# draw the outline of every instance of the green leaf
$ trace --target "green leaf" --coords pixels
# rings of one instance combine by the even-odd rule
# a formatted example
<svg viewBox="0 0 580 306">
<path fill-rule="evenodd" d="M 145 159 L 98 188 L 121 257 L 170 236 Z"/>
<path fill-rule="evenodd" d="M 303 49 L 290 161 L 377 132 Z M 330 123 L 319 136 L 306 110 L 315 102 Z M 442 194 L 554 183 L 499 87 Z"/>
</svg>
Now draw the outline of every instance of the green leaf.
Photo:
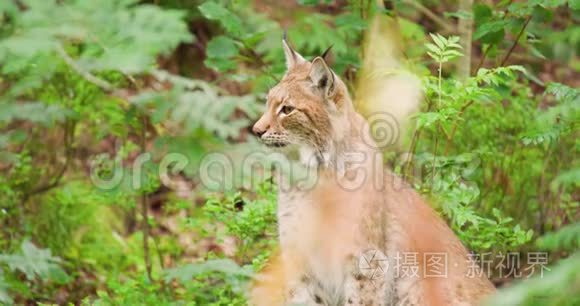
<svg viewBox="0 0 580 306">
<path fill-rule="evenodd" d="M 230 259 L 214 259 L 199 263 L 186 265 L 179 267 L 166 270 L 164 279 L 167 283 L 175 279 L 176 279 L 183 283 L 187 283 L 197 276 L 216 272 L 225 274 L 231 276 L 237 276 L 249 278 L 253 276 L 253 273 L 247 269 L 240 267 L 237 263 Z"/>
<path fill-rule="evenodd" d="M 493 21 L 489 21 L 478 25 L 476 30 L 473 35 L 473 40 L 479 40 L 483 43 L 490 44 L 496 44 L 502 41 L 505 35 L 505 28 L 508 23 L 506 20 L 495 20 Z"/>
<path fill-rule="evenodd" d="M 459 10 L 455 12 L 444 12 L 444 16 L 447 17 L 455 17 L 455 18 L 467 20 L 472 18 L 473 16 L 471 12 L 463 11 L 464 10 Z"/>
<path fill-rule="evenodd" d="M 439 121 L 443 119 L 443 117 L 440 113 L 436 112 L 426 112 L 416 115 L 417 128 L 423 128 L 428 127 Z"/>
<path fill-rule="evenodd" d="M 12 298 L 10 297 L 8 293 L 8 289 L 10 288 L 10 285 L 6 282 L 4 278 L 2 269 L 0 269 L 0 303 L 8 304 L 12 304 L 13 302 Z"/>
<path fill-rule="evenodd" d="M 540 274 L 540 272 L 535 273 L 533 277 L 524 281 L 518 281 L 511 285 L 501 289 L 495 294 L 489 297 L 485 305 L 577 305 L 578 299 L 576 298 L 578 289 L 575 284 L 580 277 L 580 253 L 577 252 L 569 255 L 571 257 L 560 260 L 555 266 L 546 267 L 542 264 L 538 269 L 542 269 L 547 268 L 547 272 Z"/>
<path fill-rule="evenodd" d="M 347 13 L 337 16 L 334 21 L 336 26 L 342 30 L 348 30 L 361 31 L 366 29 L 367 25 L 364 19 L 361 18 L 359 14 Z"/>
<path fill-rule="evenodd" d="M 70 115 L 70 111 L 65 109 L 58 105 L 47 105 L 37 102 L 31 103 L 15 103 L 11 104 L 5 103 L 0 103 L 0 123 L 7 123 L 16 120 L 23 120 L 41 124 L 46 126 L 50 126 L 56 122 L 62 122 L 68 113 Z"/>
<path fill-rule="evenodd" d="M 475 4 L 473 7 L 474 16 L 475 24 L 479 24 L 483 23 L 488 20 L 493 16 L 493 12 L 491 8 L 487 5 L 483 4 Z"/>
<path fill-rule="evenodd" d="M 12 1 L 3 1 L 1 2 L 0 3 L 0 15 L 5 13 L 11 16 L 17 13 L 19 10 L 17 3 Z"/>
<path fill-rule="evenodd" d="M 567 0 L 535 0 L 529 2 L 536 4 L 545 8 L 549 8 L 553 9 L 566 4 L 569 1 Z"/>
<path fill-rule="evenodd" d="M 580 89 L 570 87 L 557 82 L 553 82 L 548 84 L 545 94 L 551 94 L 555 96 L 557 100 L 565 102 L 570 101 L 575 101 L 580 102 L 578 100 L 580 97 Z"/>
<path fill-rule="evenodd" d="M 242 33 L 241 31 L 242 27 L 242 23 L 238 16 L 237 16 L 231 12 L 219 3 L 213 1 L 209 1 L 202 4 L 198 7 L 203 16 L 211 20 L 219 21 L 226 31 L 230 34 L 238 36 Z"/>
<path fill-rule="evenodd" d="M 432 44 L 428 43 L 424 45 L 426 46 L 426 48 L 430 50 L 432 52 L 436 54 L 439 54 L 441 51 L 438 47 Z"/>
<path fill-rule="evenodd" d="M 208 44 L 206 51 L 207 57 L 204 62 L 207 67 L 214 69 L 218 71 L 224 71 L 233 70 L 237 66 L 236 62 L 232 60 L 238 54 L 238 50 L 237 43 L 229 37 L 223 36 L 217 36 L 212 39 Z"/>
<path fill-rule="evenodd" d="M 10 269 L 14 271 L 18 270 L 25 274 L 28 280 L 34 280 L 37 276 L 44 280 L 49 279 L 64 282 L 67 278 L 66 273 L 60 268 L 59 263 L 61 263 L 60 258 L 51 256 L 51 250 L 45 249 L 39 249 L 33 244 L 27 240 L 24 240 L 21 246 L 21 254 L 5 255 L 0 255 L 0 261 L 8 265 Z"/>
<path fill-rule="evenodd" d="M 432 58 L 437 61 L 440 61 L 440 56 L 438 54 L 430 53 L 432 52 L 427 52 L 428 55 Z"/>
<path fill-rule="evenodd" d="M 443 52 L 443 56 L 446 56 L 451 58 L 458 57 L 462 56 L 463 54 L 461 52 L 454 50 L 447 50 Z"/>
<path fill-rule="evenodd" d="M 170 91 L 144 91 L 130 98 L 131 103 L 141 106 L 151 105 L 160 110 L 160 114 L 153 114 L 159 120 L 166 119 L 182 127 L 182 133 L 186 134 L 195 133 L 201 131 L 214 134 L 219 139 L 226 139 L 230 137 L 237 137 L 241 129 L 248 124 L 248 119 L 244 117 L 234 119 L 233 115 L 235 111 L 255 108 L 256 98 L 250 95 L 244 96 L 235 96 L 219 95 L 215 87 L 206 82 L 175 76 L 160 71 L 156 73 L 158 79 L 170 82 L 174 85 Z M 172 103 L 169 107 L 161 108 L 158 105 L 166 105 Z"/>
<path fill-rule="evenodd" d="M 0 61 L 5 60 L 8 55 L 18 58 L 32 59 L 39 56 L 49 56 L 48 62 L 61 62 L 62 60 L 55 52 L 58 45 L 66 47 L 72 42 L 83 47 L 78 50 L 78 66 L 89 71 L 115 70 L 130 73 L 144 72 L 156 63 L 157 56 L 172 51 L 180 42 L 190 42 L 193 38 L 183 20 L 184 12 L 173 10 L 166 10 L 154 5 L 135 5 L 134 1 L 100 0 L 102 1 L 66 1 L 58 4 L 53 1 L 27 1 L 27 10 L 23 10 L 15 20 L 13 25 L 16 29 L 13 34 L 0 41 Z"/>
<path fill-rule="evenodd" d="M 444 49 L 446 44 L 446 41 L 444 37 L 436 33 L 436 34 L 431 33 L 429 34 L 435 43 L 440 49 Z"/>
<path fill-rule="evenodd" d="M 208 57 L 215 58 L 232 58 L 238 54 L 238 48 L 235 41 L 228 37 L 224 36 L 216 36 L 208 43 L 206 51 Z"/>
<path fill-rule="evenodd" d="M 534 56 L 539 58 L 543 60 L 547 60 L 547 59 L 537 48 L 530 44 L 528 46 L 531 54 Z"/>
<path fill-rule="evenodd" d="M 555 251 L 558 250 L 577 250 L 580 246 L 580 221 L 575 223 L 566 225 L 555 232 L 548 233 L 543 236 L 537 240 L 536 245 L 542 249 Z"/>
<path fill-rule="evenodd" d="M 532 239 L 534 231 L 531 229 L 529 229 L 526 233 L 526 241 L 530 241 Z"/>
<path fill-rule="evenodd" d="M 575 168 L 568 170 L 561 173 L 551 182 L 551 188 L 554 190 L 561 186 L 569 186 L 575 188 L 576 188 L 580 187 L 580 168 Z"/>
<path fill-rule="evenodd" d="M 514 16 L 517 17 L 523 18 L 529 16 L 532 12 L 535 6 L 534 4 L 529 1 L 515 1 L 515 2 L 508 6 L 508 12 Z"/>
</svg>

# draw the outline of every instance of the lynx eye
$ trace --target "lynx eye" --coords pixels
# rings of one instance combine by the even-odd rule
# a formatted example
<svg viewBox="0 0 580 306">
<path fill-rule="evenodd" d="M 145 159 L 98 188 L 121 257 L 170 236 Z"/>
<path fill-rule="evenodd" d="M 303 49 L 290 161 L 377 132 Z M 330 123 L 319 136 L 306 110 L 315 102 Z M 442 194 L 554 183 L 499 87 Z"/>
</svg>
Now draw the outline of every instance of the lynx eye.
<svg viewBox="0 0 580 306">
<path fill-rule="evenodd" d="M 281 108 L 280 113 L 282 113 L 286 115 L 290 114 L 295 108 L 293 106 L 287 105 L 285 105 Z"/>
</svg>

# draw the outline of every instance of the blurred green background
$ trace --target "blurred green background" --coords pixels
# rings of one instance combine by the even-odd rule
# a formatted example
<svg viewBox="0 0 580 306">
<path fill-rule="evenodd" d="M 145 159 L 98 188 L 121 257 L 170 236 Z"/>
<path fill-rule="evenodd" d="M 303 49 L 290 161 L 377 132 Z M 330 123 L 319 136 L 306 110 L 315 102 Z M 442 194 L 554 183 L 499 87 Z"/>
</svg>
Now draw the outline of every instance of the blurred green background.
<svg viewBox="0 0 580 306">
<path fill-rule="evenodd" d="M 393 22 L 392 39 L 402 50 L 401 61 L 421 79 L 425 97 L 401 144 L 384 154 L 389 165 L 428 198 L 472 252 L 489 256 L 493 268 L 502 265 L 522 276 L 506 276 L 493 269 L 492 280 L 502 289 L 489 305 L 580 305 L 579 142 L 578 138 L 580 65 L 580 4 L 579 0 L 486 1 L 370 1 L 312 1 L 84 0 L 3 0 L 0 9 L 0 304 L 41 305 L 245 305 L 248 282 L 276 247 L 275 186 L 268 179 L 249 185 L 242 176 L 227 190 L 207 189 L 200 179 L 200 162 L 210 152 L 247 152 L 258 145 L 248 129 L 261 113 L 266 91 L 280 80 L 285 70 L 281 40 L 285 28 L 295 49 L 310 59 L 332 45 L 331 65 L 357 96 L 356 83 L 362 60 L 363 38 L 373 16 L 381 15 Z M 167 152 L 187 157 L 187 166 L 170 172 L 170 182 L 163 183 L 158 170 Z M 530 253 L 548 254 L 543 277 L 531 271 Z M 409 163 L 400 163 L 398 156 L 407 151 L 414 157 Z M 519 261 L 501 262 L 506 253 L 517 254 Z M 109 189 L 95 183 L 100 180 L 113 183 Z M 143 161 L 140 173 L 134 165 Z"/>
</svg>

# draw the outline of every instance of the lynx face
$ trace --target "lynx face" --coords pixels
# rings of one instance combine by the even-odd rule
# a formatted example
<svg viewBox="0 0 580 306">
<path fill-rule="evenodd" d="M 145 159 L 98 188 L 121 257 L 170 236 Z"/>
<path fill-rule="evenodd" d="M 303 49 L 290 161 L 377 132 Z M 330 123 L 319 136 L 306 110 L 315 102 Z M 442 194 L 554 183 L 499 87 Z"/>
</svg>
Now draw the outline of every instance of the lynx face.
<svg viewBox="0 0 580 306">
<path fill-rule="evenodd" d="M 284 48 L 286 56 L 288 70 L 282 81 L 269 91 L 267 98 L 266 111 L 253 127 L 253 131 L 266 145 L 276 147 L 284 147 L 292 144 L 308 148 L 317 152 L 322 152 L 333 135 L 332 134 L 331 116 L 337 112 L 337 105 L 332 101 L 335 95 L 335 75 L 328 67 L 322 57 L 315 58 L 312 63 L 307 61 L 301 56 L 290 48 L 284 40 Z"/>
</svg>

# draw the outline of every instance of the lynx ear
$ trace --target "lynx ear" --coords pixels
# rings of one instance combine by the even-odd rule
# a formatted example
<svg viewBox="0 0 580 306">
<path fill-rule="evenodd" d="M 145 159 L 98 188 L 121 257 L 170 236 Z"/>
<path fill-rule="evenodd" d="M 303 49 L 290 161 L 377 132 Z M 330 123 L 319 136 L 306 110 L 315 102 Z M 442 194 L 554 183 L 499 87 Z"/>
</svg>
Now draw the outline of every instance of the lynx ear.
<svg viewBox="0 0 580 306">
<path fill-rule="evenodd" d="M 333 46 L 332 44 L 331 46 L 326 49 L 322 54 L 320 57 L 323 59 L 324 59 L 325 62 L 328 61 L 328 57 L 331 50 Z"/>
<path fill-rule="evenodd" d="M 309 76 L 314 85 L 324 93 L 324 97 L 327 97 L 331 95 L 334 89 L 334 85 L 335 79 L 334 74 L 331 70 L 327 65 L 322 57 L 316 57 L 312 62 L 312 66 L 310 71 Z"/>
<path fill-rule="evenodd" d="M 306 61 L 302 56 L 291 48 L 286 38 L 286 33 L 284 33 L 284 37 L 282 42 L 286 60 L 287 68 L 290 69 L 296 65 L 302 63 Z"/>
</svg>

